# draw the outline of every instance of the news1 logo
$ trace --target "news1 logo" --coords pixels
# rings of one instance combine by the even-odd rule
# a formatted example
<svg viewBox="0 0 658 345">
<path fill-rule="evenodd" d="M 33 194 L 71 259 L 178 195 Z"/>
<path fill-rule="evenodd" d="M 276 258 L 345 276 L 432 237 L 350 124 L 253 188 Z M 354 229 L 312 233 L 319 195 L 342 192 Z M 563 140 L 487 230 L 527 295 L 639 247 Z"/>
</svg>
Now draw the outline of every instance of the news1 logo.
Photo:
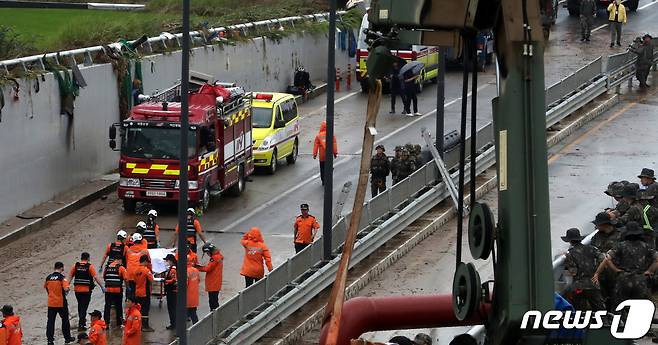
<svg viewBox="0 0 658 345">
<path fill-rule="evenodd" d="M 571 330 L 576 329 L 580 330 L 587 329 L 601 329 L 604 325 L 603 320 L 608 312 L 602 310 L 598 311 L 564 311 L 552 310 L 545 313 L 535 310 L 531 310 L 524 314 L 521 325 L 521 329 L 543 329 L 550 330 L 567 329 Z M 646 335 L 650 329 L 655 310 L 655 306 L 652 301 L 644 299 L 632 299 L 623 301 L 617 306 L 616 311 L 620 312 L 626 308 L 628 308 L 626 320 L 625 319 L 623 330 L 621 330 L 621 315 L 615 314 L 613 317 L 610 331 L 613 337 L 619 339 L 638 339 Z"/>
</svg>

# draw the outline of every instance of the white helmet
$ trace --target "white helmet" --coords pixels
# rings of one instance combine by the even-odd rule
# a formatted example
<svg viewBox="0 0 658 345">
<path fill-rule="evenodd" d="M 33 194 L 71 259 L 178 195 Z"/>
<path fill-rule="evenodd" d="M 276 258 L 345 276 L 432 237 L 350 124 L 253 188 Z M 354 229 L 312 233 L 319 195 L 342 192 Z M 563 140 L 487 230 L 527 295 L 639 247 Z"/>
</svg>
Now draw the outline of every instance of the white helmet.
<svg viewBox="0 0 658 345">
<path fill-rule="evenodd" d="M 196 214 L 195 209 L 190 207 L 190 208 L 187 209 L 187 213 L 189 213 Z"/>
<path fill-rule="evenodd" d="M 117 232 L 117 237 L 119 237 L 123 239 L 126 239 L 128 235 L 125 230 L 121 230 Z"/>
<path fill-rule="evenodd" d="M 139 229 L 146 230 L 147 227 L 145 222 L 141 221 L 137 223 L 136 227 L 139 231 Z"/>
<path fill-rule="evenodd" d="M 153 218 L 157 218 L 158 215 L 156 210 L 152 209 L 148 212 L 148 216 L 152 216 Z"/>
<path fill-rule="evenodd" d="M 137 242 L 142 240 L 142 235 L 138 233 L 134 233 L 132 236 L 132 240 L 133 242 Z"/>
</svg>

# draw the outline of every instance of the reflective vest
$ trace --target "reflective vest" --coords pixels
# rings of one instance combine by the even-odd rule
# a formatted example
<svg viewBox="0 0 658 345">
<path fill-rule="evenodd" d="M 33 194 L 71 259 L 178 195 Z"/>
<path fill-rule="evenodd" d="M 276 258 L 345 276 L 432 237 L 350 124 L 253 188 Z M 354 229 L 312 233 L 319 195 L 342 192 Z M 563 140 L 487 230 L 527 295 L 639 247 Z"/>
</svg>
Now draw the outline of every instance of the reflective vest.
<svg viewBox="0 0 658 345">
<path fill-rule="evenodd" d="M 85 263 L 76 262 L 75 267 L 74 282 L 74 286 L 87 286 L 92 287 L 92 277 L 90 272 L 90 268 L 91 264 L 89 262 Z"/>
<path fill-rule="evenodd" d="M 188 219 L 187 222 L 187 232 L 186 234 L 187 238 L 194 238 L 194 242 L 192 243 L 196 243 L 197 236 L 197 232 L 195 226 L 195 219 Z"/>
<path fill-rule="evenodd" d="M 147 241 L 148 246 L 149 250 L 157 247 L 156 238 L 155 227 L 156 223 L 147 223 L 146 229 L 143 234 L 143 239 Z"/>
<path fill-rule="evenodd" d="M 124 254 L 125 244 L 121 243 L 114 242 L 110 244 L 110 248 L 108 258 L 109 256 L 108 264 L 116 260 L 121 260 L 122 263 L 125 264 L 125 259 Z"/>
<path fill-rule="evenodd" d="M 173 283 L 167 284 L 166 282 L 165 287 L 165 292 L 168 293 L 176 293 L 177 291 L 177 280 L 173 280 Z M 169 281 L 173 279 L 176 275 L 176 268 L 175 266 L 171 266 L 166 272 L 165 279 L 165 281 Z"/>
<path fill-rule="evenodd" d="M 108 265 L 104 273 L 104 281 L 106 287 L 110 287 L 123 288 L 123 282 L 120 275 L 120 265 Z"/>
<path fill-rule="evenodd" d="M 643 229 L 647 230 L 648 231 L 652 231 L 654 230 L 649 221 L 649 219 L 647 215 L 647 211 L 651 208 L 651 205 L 646 205 L 643 210 Z"/>
</svg>

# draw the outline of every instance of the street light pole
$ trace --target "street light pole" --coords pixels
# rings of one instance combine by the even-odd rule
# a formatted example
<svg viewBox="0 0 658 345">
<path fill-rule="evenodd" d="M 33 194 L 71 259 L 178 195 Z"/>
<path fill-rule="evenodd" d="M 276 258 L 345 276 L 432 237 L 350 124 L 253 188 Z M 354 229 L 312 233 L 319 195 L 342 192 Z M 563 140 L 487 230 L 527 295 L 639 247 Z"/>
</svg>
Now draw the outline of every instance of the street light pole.
<svg viewBox="0 0 658 345">
<path fill-rule="evenodd" d="M 189 106 L 188 102 L 189 84 L 189 52 L 190 40 L 189 33 L 190 29 L 189 18 L 189 0 L 183 0 L 183 29 L 181 83 L 180 150 L 180 161 L 178 219 L 178 241 L 177 284 L 176 323 L 176 333 L 179 345 L 187 345 L 187 336 L 186 332 L 187 316 L 187 254 L 188 248 L 186 238 L 186 212 L 188 205 L 188 143 L 189 121 Z"/>
<path fill-rule="evenodd" d="M 439 61 L 437 83 L 437 104 L 436 131 L 435 135 L 436 141 L 436 147 L 441 157 L 444 158 L 444 124 L 445 80 L 445 62 L 447 49 L 444 47 L 439 47 Z"/>
<path fill-rule="evenodd" d="M 332 256 L 332 228 L 333 188 L 333 155 L 334 119 L 334 83 L 331 83 L 335 77 L 335 46 L 336 24 L 336 0 L 330 0 L 329 30 L 328 45 L 327 78 L 327 86 L 326 127 L 325 148 L 324 177 L 323 175 L 324 185 L 323 222 L 323 256 L 324 260 L 331 260 Z"/>
</svg>

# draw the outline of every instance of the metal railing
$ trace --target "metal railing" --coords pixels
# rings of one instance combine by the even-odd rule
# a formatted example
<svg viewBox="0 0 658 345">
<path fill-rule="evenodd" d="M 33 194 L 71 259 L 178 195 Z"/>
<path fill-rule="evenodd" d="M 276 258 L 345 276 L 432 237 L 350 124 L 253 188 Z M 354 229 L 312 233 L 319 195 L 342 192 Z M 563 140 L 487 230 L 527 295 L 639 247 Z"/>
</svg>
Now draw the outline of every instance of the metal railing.
<svg viewBox="0 0 658 345">
<path fill-rule="evenodd" d="M 82 60 L 85 64 L 93 64 L 93 60 L 92 53 L 107 53 L 105 46 L 101 45 L 95 46 L 63 51 L 30 56 L 0 61 L 0 68 L 2 68 L 8 73 L 10 68 L 19 65 L 26 71 L 30 70 L 30 66 L 35 64 L 41 69 L 45 69 L 44 58 L 51 58 L 55 60 L 57 64 L 64 64 L 60 59 L 67 58 L 72 59 L 77 63 Z M 313 21 L 326 20 L 328 17 L 328 13 L 315 14 L 289 17 L 232 25 L 224 27 L 212 28 L 208 29 L 207 33 L 213 34 L 230 31 L 239 31 L 246 36 L 249 30 L 261 28 L 265 28 L 269 30 L 277 29 L 286 24 L 294 27 L 295 22 L 304 21 Z M 172 34 L 163 32 L 160 36 L 149 37 L 140 49 L 147 53 L 154 53 L 157 46 L 167 49 L 172 45 L 181 50 L 182 38 L 182 33 Z M 190 31 L 190 40 L 194 43 L 196 38 L 205 40 L 206 33 L 202 31 Z M 122 44 L 116 42 L 106 45 L 118 51 L 122 48 Z M 347 13 L 344 11 L 340 11 L 336 14 L 341 15 Z M 83 59 L 77 61 L 76 57 Z"/>
</svg>

